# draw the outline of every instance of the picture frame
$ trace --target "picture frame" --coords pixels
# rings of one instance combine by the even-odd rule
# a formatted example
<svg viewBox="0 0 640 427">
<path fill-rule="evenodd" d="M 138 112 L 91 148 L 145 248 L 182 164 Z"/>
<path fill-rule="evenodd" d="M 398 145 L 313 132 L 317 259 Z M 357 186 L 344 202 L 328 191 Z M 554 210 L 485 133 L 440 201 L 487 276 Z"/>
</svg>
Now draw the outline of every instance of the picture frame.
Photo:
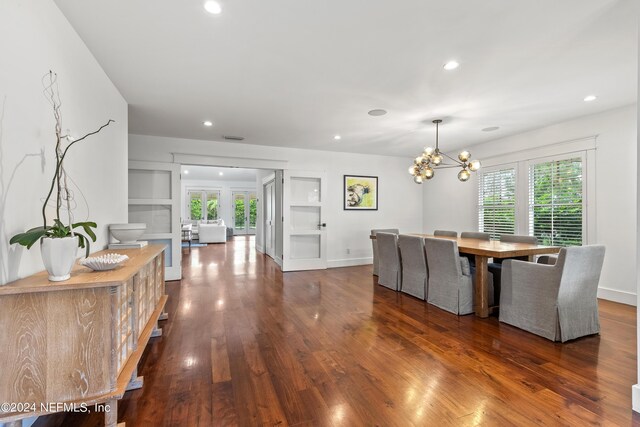
<svg viewBox="0 0 640 427">
<path fill-rule="evenodd" d="M 363 211 L 378 211 L 378 176 L 344 175 L 343 184 L 343 206 L 344 210 Z"/>
</svg>

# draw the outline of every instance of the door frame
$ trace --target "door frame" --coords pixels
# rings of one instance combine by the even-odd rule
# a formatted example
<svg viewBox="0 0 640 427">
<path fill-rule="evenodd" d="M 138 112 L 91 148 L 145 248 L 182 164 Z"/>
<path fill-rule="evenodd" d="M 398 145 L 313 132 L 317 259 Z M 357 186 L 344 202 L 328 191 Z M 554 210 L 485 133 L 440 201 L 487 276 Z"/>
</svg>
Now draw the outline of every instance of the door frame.
<svg viewBox="0 0 640 427">
<path fill-rule="evenodd" d="M 276 186 L 275 179 L 275 174 L 268 177 L 268 181 L 263 183 L 263 195 L 262 199 L 263 213 L 262 217 L 263 219 L 263 245 L 264 253 L 274 259 L 276 258 L 276 223 L 275 225 L 276 217 L 276 203 L 275 190 Z M 272 224 L 267 224 L 267 207 L 268 203 L 267 190 L 267 186 L 271 186 L 271 197 L 269 201 L 272 213 Z M 266 229 L 271 228 L 271 239 L 274 245 L 270 246 L 267 240 L 267 234 Z"/>
</svg>

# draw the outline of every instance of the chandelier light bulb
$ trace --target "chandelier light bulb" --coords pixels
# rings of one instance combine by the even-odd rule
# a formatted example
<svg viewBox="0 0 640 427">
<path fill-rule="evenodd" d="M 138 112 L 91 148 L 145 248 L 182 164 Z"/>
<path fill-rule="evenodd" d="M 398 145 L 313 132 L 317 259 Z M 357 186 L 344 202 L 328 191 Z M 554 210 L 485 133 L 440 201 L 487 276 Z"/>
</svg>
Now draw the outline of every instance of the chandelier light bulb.
<svg viewBox="0 0 640 427">
<path fill-rule="evenodd" d="M 432 156 L 431 162 L 435 165 L 437 166 L 440 165 L 443 159 L 441 155 L 440 154 L 436 154 Z"/>
<path fill-rule="evenodd" d="M 463 162 L 467 162 L 470 159 L 471 155 L 469 152 L 470 151 L 463 150 L 465 151 L 460 152 L 458 156 L 459 160 Z"/>
<path fill-rule="evenodd" d="M 434 170 L 430 167 L 426 167 L 424 171 L 424 176 L 426 179 L 430 179 L 433 178 L 434 174 Z"/>
<path fill-rule="evenodd" d="M 415 173 L 415 166 L 413 165 L 411 166 L 410 166 L 408 170 L 409 174 L 414 175 Z"/>
<path fill-rule="evenodd" d="M 478 160 L 472 160 L 469 164 L 469 168 L 470 170 L 475 172 L 481 168 L 481 162 Z"/>
<path fill-rule="evenodd" d="M 422 156 L 419 156 L 415 158 L 415 162 L 416 164 L 420 164 L 422 161 Z"/>
<path fill-rule="evenodd" d="M 426 147 L 425 146 L 424 151 L 425 154 L 430 156 L 432 153 L 433 155 L 434 149 L 431 147 Z"/>
<path fill-rule="evenodd" d="M 458 179 L 463 182 L 464 182 L 468 181 L 471 175 L 469 171 L 466 169 L 462 169 L 458 174 Z"/>
<path fill-rule="evenodd" d="M 418 184 L 422 184 L 423 180 L 421 176 L 420 175 L 416 175 L 414 178 L 414 182 Z"/>
</svg>

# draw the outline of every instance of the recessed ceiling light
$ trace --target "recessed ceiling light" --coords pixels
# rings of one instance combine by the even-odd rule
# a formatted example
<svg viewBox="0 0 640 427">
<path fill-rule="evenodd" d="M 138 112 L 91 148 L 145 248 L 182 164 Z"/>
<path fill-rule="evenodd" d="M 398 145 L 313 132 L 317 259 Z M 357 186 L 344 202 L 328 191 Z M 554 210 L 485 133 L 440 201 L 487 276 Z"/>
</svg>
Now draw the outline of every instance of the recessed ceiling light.
<svg viewBox="0 0 640 427">
<path fill-rule="evenodd" d="M 586 102 L 588 102 L 595 101 L 597 98 L 597 96 L 593 95 L 589 95 L 584 98 L 585 103 Z"/>
<path fill-rule="evenodd" d="M 486 132 L 490 132 L 495 131 L 499 129 L 501 129 L 497 126 L 490 126 L 492 127 L 487 127 L 482 129 L 482 131 Z"/>
<path fill-rule="evenodd" d="M 209 0 L 211 1 L 205 1 L 204 7 L 206 11 L 212 14 L 216 14 L 216 15 L 221 13 L 221 6 L 218 2 Z"/>
<path fill-rule="evenodd" d="M 459 67 L 460 64 L 457 61 L 453 60 L 451 61 L 450 61 L 445 64 L 444 64 L 443 68 L 448 71 L 453 70 Z"/>
<path fill-rule="evenodd" d="M 388 113 L 387 112 L 387 111 L 383 109 L 374 109 L 372 110 L 371 110 L 367 113 L 371 116 L 382 116 Z"/>
<path fill-rule="evenodd" d="M 211 121 L 207 121 L 209 120 L 205 121 L 204 120 L 203 125 L 209 127 L 213 126 L 213 122 Z"/>
<path fill-rule="evenodd" d="M 219 176 L 223 176 L 223 172 L 219 172 Z"/>
<path fill-rule="evenodd" d="M 334 138 L 334 140 L 340 140 L 341 138 L 341 136 L 339 135 L 335 135 Z"/>
<path fill-rule="evenodd" d="M 185 174 L 189 174 L 189 171 L 187 170 L 184 171 Z"/>
</svg>

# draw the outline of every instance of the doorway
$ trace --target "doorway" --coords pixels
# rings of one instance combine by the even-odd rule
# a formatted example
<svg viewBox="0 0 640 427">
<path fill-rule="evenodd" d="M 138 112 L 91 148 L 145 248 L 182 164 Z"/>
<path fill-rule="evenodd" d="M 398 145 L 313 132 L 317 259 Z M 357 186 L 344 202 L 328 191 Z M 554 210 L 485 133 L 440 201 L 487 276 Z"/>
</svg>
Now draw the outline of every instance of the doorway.
<svg viewBox="0 0 640 427">
<path fill-rule="evenodd" d="M 234 228 L 234 235 L 256 235 L 257 208 L 257 197 L 255 191 L 233 191 L 232 195 Z"/>
<path fill-rule="evenodd" d="M 276 203 L 275 182 L 275 178 L 264 185 L 263 193 L 264 207 L 264 243 L 265 253 L 269 256 L 274 259 L 276 258 L 276 225 L 275 221 L 276 215 Z"/>
</svg>

